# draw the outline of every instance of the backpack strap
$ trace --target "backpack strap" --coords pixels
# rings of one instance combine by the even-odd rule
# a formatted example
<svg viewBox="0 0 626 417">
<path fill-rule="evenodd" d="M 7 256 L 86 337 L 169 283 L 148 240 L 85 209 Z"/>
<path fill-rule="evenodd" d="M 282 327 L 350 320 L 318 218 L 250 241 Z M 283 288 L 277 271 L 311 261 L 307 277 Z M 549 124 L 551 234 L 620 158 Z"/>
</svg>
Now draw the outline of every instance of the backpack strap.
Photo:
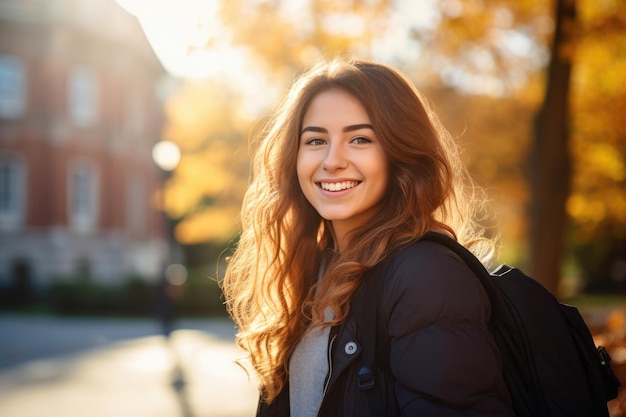
<svg viewBox="0 0 626 417">
<path fill-rule="evenodd" d="M 553 416 L 555 409 L 563 412 L 559 415 L 608 417 L 606 402 L 616 397 L 620 383 L 610 367 L 610 357 L 603 347 L 596 348 L 590 332 L 576 308 L 559 303 L 557 299 L 537 282 L 517 269 L 503 266 L 491 274 L 471 252 L 455 240 L 442 234 L 429 232 L 422 238 L 446 246 L 461 258 L 480 280 L 491 302 L 490 328 L 503 356 L 504 365 L 504 377 L 510 391 L 517 416 Z M 565 380 L 584 374 L 584 380 Z M 546 336 L 551 337 L 550 348 L 546 348 Z M 550 362 L 550 367 L 538 365 Z"/>
<path fill-rule="evenodd" d="M 504 301 L 501 293 L 494 282 L 492 277 L 489 272 L 476 256 L 465 247 L 455 240 L 443 234 L 434 232 L 428 232 L 420 239 L 438 243 L 445 246 L 459 256 L 463 262 L 467 265 L 478 278 L 487 293 L 488 297 L 492 304 L 503 305 Z M 503 266 L 504 268 L 508 268 L 507 266 Z"/>
<path fill-rule="evenodd" d="M 375 384 L 375 370 L 376 328 L 378 308 L 378 301 L 376 298 L 375 284 L 369 275 L 366 283 L 365 281 L 364 298 L 361 305 L 364 307 L 356 314 L 359 332 L 359 339 L 362 344 L 368 344 L 367 348 L 363 347 L 362 352 L 362 365 L 358 373 L 358 378 L 357 383 L 359 388 L 363 390 L 371 390 Z M 359 318 L 362 320 L 359 324 Z"/>
<path fill-rule="evenodd" d="M 376 344 L 379 331 L 379 314 L 380 298 L 382 294 L 386 275 L 374 272 L 381 269 L 377 265 L 363 277 L 362 292 L 355 301 L 354 310 L 354 317 L 357 327 L 362 350 L 361 357 L 361 365 L 357 377 L 357 386 L 364 391 L 369 405 L 370 415 L 375 416 L 384 415 L 379 391 L 374 388 L 376 384 L 376 369 L 381 366 L 376 361 L 377 348 Z M 454 240 L 440 233 L 428 232 L 421 239 L 437 242 L 453 250 L 472 270 L 478 276 L 490 299 L 501 300 L 501 296 L 491 280 L 489 273 L 478 259 L 468 250 Z"/>
<path fill-rule="evenodd" d="M 383 286 L 386 278 L 385 274 L 371 273 L 378 268 L 374 267 L 370 272 L 363 277 L 362 292 L 355 301 L 354 310 L 354 318 L 357 325 L 362 351 L 361 358 L 361 365 L 357 377 L 357 385 L 366 395 L 371 415 L 375 416 L 384 415 L 379 391 L 375 389 L 376 381 L 376 347 L 378 328 L 380 298 L 382 294 Z M 428 231 L 421 239 L 439 243 L 454 251 L 473 271 L 477 275 L 491 300 L 501 300 L 501 296 L 491 279 L 489 273 L 482 264 L 471 252 L 454 240 L 442 234 Z"/>
<path fill-rule="evenodd" d="M 385 277 L 371 272 L 365 275 L 362 290 L 363 292 L 356 301 L 354 312 L 354 318 L 356 322 L 362 351 L 361 356 L 361 367 L 358 372 L 357 379 L 357 385 L 359 389 L 363 390 L 368 402 L 368 409 L 371 416 L 380 416 L 384 415 L 383 405 L 381 400 L 380 393 L 375 387 L 376 383 L 376 371 L 377 367 L 376 360 L 376 345 L 378 333 L 379 307 Z"/>
</svg>

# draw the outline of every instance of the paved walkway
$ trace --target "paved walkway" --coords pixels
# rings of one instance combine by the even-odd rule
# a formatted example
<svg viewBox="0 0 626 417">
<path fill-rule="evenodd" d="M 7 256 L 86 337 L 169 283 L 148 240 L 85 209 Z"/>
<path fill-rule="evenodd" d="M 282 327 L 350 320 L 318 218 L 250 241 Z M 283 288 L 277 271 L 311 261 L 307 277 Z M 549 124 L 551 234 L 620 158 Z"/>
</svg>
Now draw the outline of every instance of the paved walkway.
<svg viewBox="0 0 626 417">
<path fill-rule="evenodd" d="M 168 340 L 160 335 L 157 324 L 148 320 L 110 320 L 41 318 L 0 315 L 0 416 L 5 417 L 225 417 L 254 416 L 257 396 L 256 387 L 248 380 L 244 371 L 232 362 L 241 354 L 233 342 L 233 324 L 227 320 L 181 321 Z"/>
</svg>

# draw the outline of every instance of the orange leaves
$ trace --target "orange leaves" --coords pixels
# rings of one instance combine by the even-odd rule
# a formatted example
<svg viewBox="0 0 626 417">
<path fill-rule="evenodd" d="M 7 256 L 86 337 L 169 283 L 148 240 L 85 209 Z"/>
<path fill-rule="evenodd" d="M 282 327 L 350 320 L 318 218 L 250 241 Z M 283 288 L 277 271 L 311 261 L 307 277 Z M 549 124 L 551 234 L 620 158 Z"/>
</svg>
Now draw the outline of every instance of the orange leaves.
<svg viewBox="0 0 626 417">
<path fill-rule="evenodd" d="M 621 154 L 615 146 L 610 143 L 593 143 L 585 143 L 584 150 L 578 155 L 581 165 L 585 166 L 585 170 L 589 174 L 593 174 L 595 181 L 600 182 L 610 181 L 619 182 L 626 180 L 626 162 Z M 585 178 L 580 178 L 580 185 L 584 187 L 593 187 L 600 184 L 588 183 L 589 177 Z"/>
<path fill-rule="evenodd" d="M 176 93 L 167 102 L 165 106 L 167 125 L 163 137 L 178 144 L 183 151 L 192 151 L 202 148 L 211 137 L 217 133 L 228 132 L 232 129 L 231 123 L 232 117 L 232 109 L 238 104 L 233 97 L 229 96 L 229 92 L 219 85 L 218 81 L 201 80 L 185 81 Z"/>
<path fill-rule="evenodd" d="M 167 213 L 174 218 L 184 217 L 187 213 L 194 211 L 199 201 L 206 197 L 215 197 L 226 191 L 236 180 L 234 173 L 228 166 L 231 156 L 228 149 L 218 144 L 201 152 L 184 155 L 174 175 L 167 184 L 165 206 Z"/>
<path fill-rule="evenodd" d="M 239 206 L 249 176 L 247 143 L 256 122 L 282 94 L 294 75 L 323 55 L 355 53 L 365 58 L 379 46 L 390 64 L 402 67 L 421 86 L 428 83 L 428 96 L 434 101 L 445 124 L 468 150 L 470 168 L 484 184 L 496 189 L 492 195 L 501 215 L 507 245 L 516 245 L 523 239 L 527 193 L 523 170 L 534 115 L 544 88 L 543 70 L 554 25 L 552 3 L 539 0 L 498 0 L 488 4 L 479 0 L 445 0 L 429 2 L 396 2 L 388 0 L 308 0 L 281 2 L 257 0 L 220 0 L 216 18 L 221 22 L 213 28 L 210 48 L 219 45 L 245 50 L 250 61 L 237 69 L 236 88 L 223 78 L 187 81 L 166 105 L 167 125 L 163 138 L 176 142 L 183 152 L 181 163 L 166 187 L 166 207 L 169 214 L 180 220 L 179 235 L 187 241 L 214 237 L 203 224 L 228 223 L 217 208 Z M 576 228 L 582 228 L 589 239 L 601 230 L 626 230 L 626 122 L 626 33 L 615 23 L 626 22 L 626 8 L 621 0 L 578 0 L 580 26 L 575 52 L 571 107 L 571 151 L 574 164 L 573 192 L 566 206 Z M 462 78 L 464 70 L 472 94 L 458 96 L 458 91 L 438 89 L 445 82 L 460 89 L 453 81 Z M 496 85 L 491 98 L 477 95 L 489 91 L 489 83 Z"/>
<path fill-rule="evenodd" d="M 217 81 L 200 80 L 185 82 L 174 96 L 166 103 L 167 125 L 164 136 L 178 144 L 182 151 L 181 161 L 166 185 L 165 196 L 165 209 L 169 216 L 178 220 L 175 232 L 176 237 L 182 244 L 191 244 L 209 241 L 229 241 L 237 232 L 236 219 L 240 202 L 248 179 L 248 164 L 245 140 L 252 123 L 239 117 L 238 111 L 243 105 L 240 97 Z"/>
<path fill-rule="evenodd" d="M 625 312 L 620 310 L 614 310 L 608 317 L 606 323 L 608 330 L 612 332 L 624 332 L 624 336 L 626 336 L 626 323 Z"/>
<path fill-rule="evenodd" d="M 223 206 L 219 206 L 207 207 L 198 212 L 192 214 L 179 223 L 175 230 L 176 240 L 183 244 L 194 244 L 211 241 L 218 242 L 228 242 L 235 236 L 238 231 L 237 219 L 239 212 L 239 206 Z"/>
<path fill-rule="evenodd" d="M 626 235 L 626 128 L 624 122 L 626 109 L 626 32 L 615 23 L 617 19 L 626 22 L 626 8 L 621 0 L 579 0 L 578 7 L 581 32 L 574 69 L 573 92 L 571 103 L 572 136 L 570 149 L 574 166 L 572 192 L 567 204 L 567 210 L 575 225 L 577 243 L 587 243 L 597 240 L 617 239 Z"/>
</svg>

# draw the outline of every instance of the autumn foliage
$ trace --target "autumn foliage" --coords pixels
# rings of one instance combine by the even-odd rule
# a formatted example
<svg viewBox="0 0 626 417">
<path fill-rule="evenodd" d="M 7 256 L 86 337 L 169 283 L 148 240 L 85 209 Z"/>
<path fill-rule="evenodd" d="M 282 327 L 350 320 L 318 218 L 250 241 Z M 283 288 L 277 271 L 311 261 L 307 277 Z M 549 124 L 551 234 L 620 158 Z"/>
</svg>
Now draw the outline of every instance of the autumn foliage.
<svg viewBox="0 0 626 417">
<path fill-rule="evenodd" d="M 212 31 L 203 49 L 228 46 L 243 55 L 228 72 L 204 79 L 185 80 L 168 102 L 165 138 L 176 142 L 182 149 L 182 161 L 166 187 L 166 210 L 177 221 L 176 236 L 184 244 L 207 242 L 226 244 L 238 235 L 237 214 L 249 176 L 249 154 L 264 118 L 296 75 L 324 55 L 351 54 L 392 64 L 406 72 L 431 101 L 447 127 L 462 144 L 470 170 L 492 199 L 492 218 L 485 220 L 492 233 L 500 237 L 501 260 L 530 269 L 529 242 L 532 167 L 529 158 L 536 118 L 547 88 L 547 65 L 554 54 L 571 59 L 572 69 L 568 93 L 568 129 L 566 157 L 571 167 L 563 183 L 568 184 L 562 209 L 566 215 L 564 232 L 556 230 L 565 250 L 550 255 L 565 271 L 553 279 L 560 282 L 559 296 L 582 290 L 588 282 L 599 282 L 597 290 L 626 292 L 626 261 L 621 250 L 626 244 L 626 65 L 626 7 L 621 0 L 558 0 L 576 8 L 576 19 L 563 23 L 569 40 L 553 50 L 557 3 L 532 0 L 452 0 L 409 2 L 386 0 L 354 1 L 222 1 L 219 6 L 220 32 Z M 549 201 L 535 201 L 539 210 L 551 206 Z"/>
</svg>

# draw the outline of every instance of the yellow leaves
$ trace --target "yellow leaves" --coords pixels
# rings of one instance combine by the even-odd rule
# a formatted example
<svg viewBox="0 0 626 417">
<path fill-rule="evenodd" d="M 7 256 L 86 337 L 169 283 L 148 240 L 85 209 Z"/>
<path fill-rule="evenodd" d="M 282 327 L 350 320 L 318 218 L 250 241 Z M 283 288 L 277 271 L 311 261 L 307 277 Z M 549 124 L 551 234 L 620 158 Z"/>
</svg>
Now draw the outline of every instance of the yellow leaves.
<svg viewBox="0 0 626 417">
<path fill-rule="evenodd" d="M 178 144 L 182 150 L 194 150 L 202 146 L 208 137 L 218 132 L 229 131 L 230 107 L 237 103 L 230 102 L 226 91 L 215 82 L 209 81 L 186 81 L 174 96 L 169 99 L 165 106 L 165 110 L 168 121 L 163 137 Z"/>
<path fill-rule="evenodd" d="M 573 187 L 574 191 L 567 201 L 566 209 L 570 217 L 581 227 L 583 232 L 588 235 L 602 223 L 617 224 L 626 224 L 626 190 L 623 186 L 623 182 L 626 178 L 626 166 L 622 156 L 616 147 L 608 143 L 582 143 L 575 147 L 574 159 L 575 165 Z"/>
<path fill-rule="evenodd" d="M 572 121 L 572 134 L 571 147 L 574 166 L 572 187 L 573 191 L 567 203 L 567 211 L 581 237 L 587 241 L 608 235 L 619 236 L 626 230 L 626 151 L 626 139 L 623 119 L 626 109 L 626 38 L 626 32 L 617 29 L 614 23 L 616 9 L 624 9 L 620 0 L 580 0 L 578 9 L 582 33 L 574 67 L 571 103 Z"/>
<path fill-rule="evenodd" d="M 214 241 L 225 242 L 230 240 L 237 234 L 237 219 L 240 209 L 236 206 L 211 206 L 189 216 L 179 223 L 175 230 L 175 236 L 178 242 L 185 244 L 195 244 L 210 241 Z"/>
<path fill-rule="evenodd" d="M 424 2 L 306 0 L 289 2 L 234 0 L 220 0 L 218 17 L 227 31 L 215 34 L 215 40 L 227 46 L 240 47 L 248 53 L 250 74 L 237 78 L 238 93 L 220 79 L 186 82 L 166 105 L 167 123 L 164 138 L 176 142 L 183 152 L 180 165 L 167 185 L 165 204 L 168 213 L 181 221 L 177 233 L 184 242 L 231 238 L 237 231 L 230 207 L 239 206 L 248 178 L 248 164 L 245 140 L 267 104 L 273 104 L 303 65 L 310 65 L 322 55 L 355 53 L 367 59 L 370 46 L 390 37 L 391 65 L 406 62 L 406 70 L 418 84 L 435 86 L 447 66 L 470 66 L 477 74 L 506 84 L 504 95 L 514 90 L 517 94 L 500 100 L 468 96 L 461 102 L 442 95 L 438 109 L 447 127 L 464 142 L 470 155 L 470 169 L 483 181 L 504 195 L 497 205 L 508 233 L 522 234 L 524 215 L 522 208 L 527 198 L 522 169 L 532 127 L 532 116 L 544 93 L 544 73 L 536 67 L 546 63 L 536 58 L 547 52 L 554 24 L 552 3 L 539 0 L 501 0 L 486 8 L 483 0 L 450 0 L 433 2 L 433 10 Z M 626 37 L 602 23 L 621 7 L 623 0 L 579 0 L 582 39 L 576 51 L 571 102 L 574 173 L 573 193 L 566 206 L 573 220 L 587 229 L 616 220 L 626 225 L 626 204 L 624 148 L 625 131 L 622 115 L 626 109 Z M 413 38 L 420 48 L 401 48 L 411 36 L 404 31 L 415 30 Z M 473 77 L 471 83 L 477 85 L 486 78 Z M 595 29 L 592 38 L 584 30 Z"/>
<path fill-rule="evenodd" d="M 312 58 L 318 58 L 320 52 L 329 56 L 357 50 L 361 52 L 366 51 L 365 45 L 381 32 L 378 24 L 389 9 L 391 1 L 387 0 L 373 0 L 366 3 L 351 1 L 308 0 L 283 2 L 255 2 L 235 0 L 222 2 L 220 16 L 226 25 L 233 30 L 231 41 L 235 44 L 245 45 L 251 53 L 269 67 L 274 76 L 292 78 L 294 68 L 312 64 Z"/>
<path fill-rule="evenodd" d="M 580 190 L 586 190 L 595 189 L 604 185 L 615 184 L 626 179 L 626 166 L 623 157 L 614 145 L 604 142 L 582 142 L 573 147 L 573 154 L 575 162 L 574 185 L 575 189 Z"/>
<path fill-rule="evenodd" d="M 205 81 L 188 81 L 182 85 L 180 89 L 166 104 L 166 112 L 168 119 L 165 137 L 177 143 L 182 151 L 181 161 L 166 185 L 164 206 L 167 213 L 171 218 L 180 219 L 176 234 L 184 242 L 197 242 L 200 237 L 225 239 L 222 234 L 230 233 L 232 237 L 236 231 L 232 221 L 224 222 L 224 216 L 235 217 L 216 207 L 228 207 L 239 203 L 243 194 L 242 182 L 247 181 L 248 165 L 248 158 L 241 158 L 243 147 L 244 132 L 250 128 L 250 122 L 243 122 L 237 113 L 239 106 L 234 105 L 238 100 L 233 92 L 219 85 L 217 81 L 203 80 Z M 211 233 L 206 231 L 213 222 L 220 225 L 211 228 Z M 210 210 L 205 207 L 208 203 L 212 205 Z"/>
<path fill-rule="evenodd" d="M 611 96 L 622 93 L 626 87 L 624 75 L 626 72 L 626 35 L 622 35 L 621 39 L 613 39 L 612 42 L 607 42 L 607 38 L 602 37 L 598 38 L 584 39 L 580 45 L 578 52 L 577 66 L 574 67 L 575 80 L 579 88 L 580 93 L 586 95 L 600 92 Z"/>
<path fill-rule="evenodd" d="M 578 14 L 582 20 L 587 22 L 600 21 L 604 20 L 608 17 L 621 13 L 625 13 L 623 5 L 624 5 L 623 0 L 582 0 L 577 2 L 577 10 Z"/>
<path fill-rule="evenodd" d="M 570 196 L 567 202 L 566 207 L 567 211 L 571 218 L 585 228 L 591 230 L 608 219 L 620 224 L 626 224 L 626 196 L 623 191 L 618 187 L 604 188 L 596 192 L 586 194 L 580 193 L 575 193 Z"/>
<path fill-rule="evenodd" d="M 615 147 L 607 143 L 596 143 L 590 145 L 584 155 L 583 164 L 588 163 L 602 176 L 614 181 L 623 181 L 626 177 L 626 168 L 623 160 L 620 154 Z"/>
<path fill-rule="evenodd" d="M 225 191 L 234 182 L 232 169 L 227 163 L 232 157 L 228 147 L 217 145 L 198 153 L 184 155 L 174 175 L 167 184 L 165 206 L 168 215 L 174 218 L 178 218 L 193 210 L 197 203 L 205 197 L 214 197 Z"/>
<path fill-rule="evenodd" d="M 566 207 L 569 215 L 581 222 L 589 222 L 598 223 L 604 219 L 606 212 L 605 204 L 601 201 L 591 201 L 580 194 L 575 194 L 570 196 L 566 204 Z"/>
</svg>

